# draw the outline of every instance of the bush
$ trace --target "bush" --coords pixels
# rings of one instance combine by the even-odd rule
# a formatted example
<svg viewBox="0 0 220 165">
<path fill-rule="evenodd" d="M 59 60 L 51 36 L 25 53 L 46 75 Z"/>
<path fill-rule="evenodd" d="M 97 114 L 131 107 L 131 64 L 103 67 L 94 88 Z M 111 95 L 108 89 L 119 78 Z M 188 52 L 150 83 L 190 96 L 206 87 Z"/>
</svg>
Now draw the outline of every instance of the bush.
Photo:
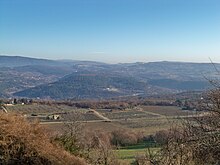
<svg viewBox="0 0 220 165">
<path fill-rule="evenodd" d="M 139 139 L 138 140 L 138 135 L 135 133 L 131 131 L 121 130 L 116 130 L 112 132 L 112 136 L 111 141 L 112 145 L 119 146 L 125 146 L 130 145 L 137 144 Z"/>
<path fill-rule="evenodd" d="M 11 114 L 0 113 L 0 126 L 1 124 L 0 131 L 0 164 L 7 164 L 5 165 L 14 164 L 19 164 L 26 165 L 24 164 L 39 165 L 59 165 L 63 164 L 82 165 L 86 164 L 84 161 L 72 155 L 56 145 L 51 143 L 50 139 L 46 133 L 38 123 L 30 123 L 26 121 L 23 117 L 17 115 Z"/>
</svg>

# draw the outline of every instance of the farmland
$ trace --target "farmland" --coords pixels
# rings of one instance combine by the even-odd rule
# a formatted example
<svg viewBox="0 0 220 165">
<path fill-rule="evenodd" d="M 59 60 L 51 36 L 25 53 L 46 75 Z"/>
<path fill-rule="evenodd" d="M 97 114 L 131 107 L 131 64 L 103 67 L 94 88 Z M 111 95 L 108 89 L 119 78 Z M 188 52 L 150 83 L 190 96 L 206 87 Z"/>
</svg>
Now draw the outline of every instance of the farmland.
<svg viewBox="0 0 220 165">
<path fill-rule="evenodd" d="M 56 105 L 34 104 L 28 105 L 15 105 L 7 106 L 7 109 L 9 112 L 18 113 L 24 116 L 29 120 L 38 120 L 43 127 L 49 131 L 54 134 L 61 134 L 64 130 L 65 123 L 78 121 L 82 123 L 85 132 L 96 132 L 111 133 L 112 131 L 119 130 L 130 131 L 140 133 L 146 136 L 155 134 L 158 131 L 168 129 L 172 124 L 180 122 L 180 118 L 191 116 L 196 113 L 192 111 L 182 111 L 179 107 L 173 106 L 137 106 L 133 108 L 121 110 L 115 109 L 99 109 L 81 108 L 77 108 L 73 106 L 63 105 Z M 125 162 L 130 162 L 134 160 L 135 156 L 140 155 L 144 155 L 146 152 L 146 144 L 143 143 L 130 146 L 120 148 L 120 150 L 116 150 L 114 151 L 117 157 L 121 160 Z M 56 120 L 49 120 L 47 117 L 52 114 L 56 114 L 60 116 L 60 118 Z"/>
<path fill-rule="evenodd" d="M 74 107 L 65 105 L 53 105 L 33 104 L 30 105 L 19 105 L 7 106 L 8 111 L 21 114 L 25 116 L 31 120 L 39 120 L 40 123 L 43 124 L 49 128 L 57 127 L 62 127 L 62 123 L 69 121 L 76 120 L 80 122 L 84 122 L 85 128 L 88 128 L 88 130 L 101 130 L 107 132 L 113 130 L 117 128 L 121 128 L 125 129 L 145 132 L 147 134 L 152 134 L 159 130 L 163 129 L 167 129 L 174 122 L 179 122 L 178 116 L 185 117 L 189 115 L 192 115 L 196 112 L 188 111 L 182 111 L 179 107 L 173 106 L 138 106 L 131 109 L 120 110 L 110 109 L 100 109 L 78 108 Z M 47 116 L 52 114 L 57 114 L 60 116 L 59 120 L 47 120 Z M 107 119 L 112 122 L 104 122 L 106 118 Z"/>
</svg>

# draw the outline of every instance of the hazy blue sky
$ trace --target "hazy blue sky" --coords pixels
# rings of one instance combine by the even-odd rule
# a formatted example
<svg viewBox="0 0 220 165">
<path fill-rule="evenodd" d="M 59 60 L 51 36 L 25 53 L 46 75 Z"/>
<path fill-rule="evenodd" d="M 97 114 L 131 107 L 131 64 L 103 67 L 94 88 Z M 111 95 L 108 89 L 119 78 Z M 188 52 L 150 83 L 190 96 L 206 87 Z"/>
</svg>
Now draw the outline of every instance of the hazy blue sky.
<svg viewBox="0 0 220 165">
<path fill-rule="evenodd" d="M 171 61 L 192 61 L 201 62 L 208 61 L 210 56 L 214 62 L 220 62 L 220 0 L 0 0 L 0 54 L 17 55 L 54 59 L 96 60 L 97 61 L 113 62 L 158 61 L 166 60 Z"/>
</svg>

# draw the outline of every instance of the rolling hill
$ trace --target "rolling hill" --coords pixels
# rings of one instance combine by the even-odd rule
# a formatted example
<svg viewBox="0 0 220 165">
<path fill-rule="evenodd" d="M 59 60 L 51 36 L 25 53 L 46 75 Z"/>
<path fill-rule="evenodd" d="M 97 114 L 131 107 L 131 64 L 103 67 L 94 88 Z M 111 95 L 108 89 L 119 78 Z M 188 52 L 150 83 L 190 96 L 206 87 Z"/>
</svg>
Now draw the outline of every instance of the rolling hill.
<svg viewBox="0 0 220 165">
<path fill-rule="evenodd" d="M 30 89 L 15 93 L 16 96 L 25 97 L 37 98 L 37 97 L 41 98 L 64 99 L 77 98 L 75 99 L 92 98 L 107 98 L 123 96 L 132 95 L 137 95 L 143 93 L 147 88 L 147 83 L 140 82 L 133 78 L 129 77 L 122 77 L 107 75 L 99 75 L 91 73 L 73 73 L 73 74 L 66 76 L 58 81 L 56 82 L 38 86 Z"/>
<path fill-rule="evenodd" d="M 174 62 L 157 62 L 141 63 L 143 62 L 131 63 L 107 64 L 98 62 L 88 61 L 60 60 L 59 61 L 13 56 L 0 56 L 0 97 L 12 97 L 16 96 L 23 97 L 63 99 L 70 98 L 103 98 L 118 97 L 132 95 L 140 95 L 144 96 L 157 95 L 182 92 L 187 91 L 202 91 L 211 87 L 206 79 L 214 79 L 218 78 L 215 68 L 216 67 L 220 71 L 220 64 L 215 64 L 215 67 L 211 64 L 207 63 L 196 63 Z"/>
</svg>

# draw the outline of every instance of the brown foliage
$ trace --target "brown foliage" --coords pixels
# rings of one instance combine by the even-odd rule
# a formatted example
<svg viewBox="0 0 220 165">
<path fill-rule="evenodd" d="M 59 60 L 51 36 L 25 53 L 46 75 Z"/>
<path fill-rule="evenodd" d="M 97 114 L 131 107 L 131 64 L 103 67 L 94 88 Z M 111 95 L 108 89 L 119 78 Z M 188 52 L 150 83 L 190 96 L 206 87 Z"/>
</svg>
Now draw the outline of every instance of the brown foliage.
<svg viewBox="0 0 220 165">
<path fill-rule="evenodd" d="M 34 100 L 34 103 L 40 104 L 53 105 L 64 105 L 73 106 L 78 108 L 82 108 L 101 109 L 113 109 L 122 110 L 136 107 L 137 106 L 144 105 L 148 105 L 167 106 L 171 106 L 175 105 L 173 99 L 163 100 L 165 99 L 151 99 L 137 98 L 131 97 L 133 98 L 127 98 L 121 99 L 117 98 L 117 100 L 80 100 L 76 101 L 72 100 L 66 101 L 58 101 Z"/>
<path fill-rule="evenodd" d="M 140 139 L 143 139 L 143 135 L 140 133 L 135 132 L 126 130 L 124 129 L 120 129 L 116 130 L 112 132 L 111 141 L 112 145 L 114 145 L 118 147 L 121 146 L 125 146 L 130 145 L 137 144 Z"/>
<path fill-rule="evenodd" d="M 38 123 L 29 123 L 22 117 L 17 115 L 0 113 L 0 126 L 1 124 L 0 131 L 0 164 L 21 164 L 44 165 L 59 165 L 63 164 L 82 165 L 86 164 L 84 161 L 70 154 L 54 144 L 51 143 L 50 139 L 45 132 Z"/>
</svg>

